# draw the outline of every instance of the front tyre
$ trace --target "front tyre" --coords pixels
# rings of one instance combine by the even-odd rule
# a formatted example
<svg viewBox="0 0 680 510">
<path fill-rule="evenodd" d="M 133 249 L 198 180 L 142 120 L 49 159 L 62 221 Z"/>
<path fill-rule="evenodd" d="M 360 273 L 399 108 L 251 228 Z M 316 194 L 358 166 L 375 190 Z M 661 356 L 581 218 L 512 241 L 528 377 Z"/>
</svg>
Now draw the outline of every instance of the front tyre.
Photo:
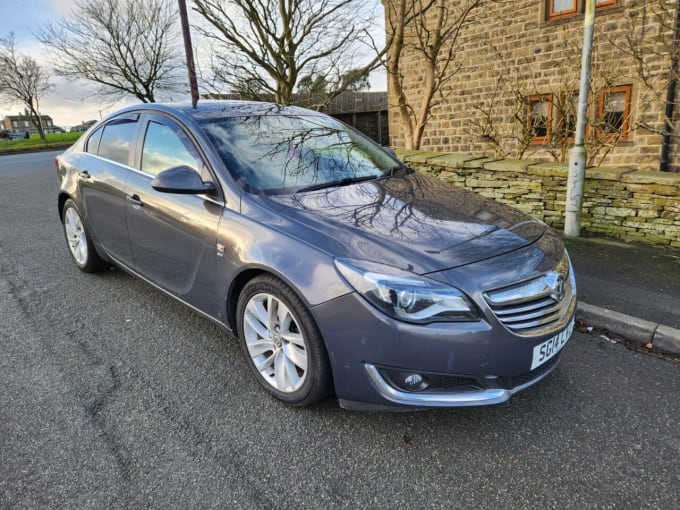
<svg viewBox="0 0 680 510">
<path fill-rule="evenodd" d="M 296 406 L 308 406 L 318 401 L 328 393 L 331 377 L 327 354 L 323 341 L 309 310 L 293 290 L 279 279 L 269 275 L 263 275 L 255 278 L 246 284 L 240 295 L 237 308 L 237 327 L 242 349 L 249 365 L 259 382 L 269 393 L 285 403 Z"/>
<path fill-rule="evenodd" d="M 84 272 L 90 273 L 102 271 L 106 266 L 105 262 L 101 258 L 96 251 L 93 245 L 89 234 L 86 228 L 79 210 L 77 206 L 73 200 L 70 199 L 65 202 L 62 214 L 62 222 L 65 236 L 71 257 L 75 264 Z"/>
</svg>

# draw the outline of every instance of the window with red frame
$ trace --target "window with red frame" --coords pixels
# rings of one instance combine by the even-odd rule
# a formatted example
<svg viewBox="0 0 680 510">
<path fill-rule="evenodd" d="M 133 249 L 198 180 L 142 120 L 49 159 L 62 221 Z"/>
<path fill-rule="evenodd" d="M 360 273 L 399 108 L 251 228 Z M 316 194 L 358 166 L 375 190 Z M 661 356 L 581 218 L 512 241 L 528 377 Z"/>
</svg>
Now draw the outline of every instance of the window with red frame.
<svg viewBox="0 0 680 510">
<path fill-rule="evenodd" d="M 553 106 L 552 99 L 552 94 L 545 94 L 541 95 L 530 96 L 527 98 L 526 119 L 528 132 L 531 134 L 531 143 L 545 143 L 549 141 L 551 135 L 552 115 Z"/>
<path fill-rule="evenodd" d="M 578 0 L 547 0 L 547 9 L 546 11 L 548 20 L 572 15 L 578 12 Z"/>
<path fill-rule="evenodd" d="M 575 15 L 584 12 L 585 8 L 585 0 L 546 0 L 546 19 L 550 20 L 555 19 L 559 19 Z M 596 9 L 604 9 L 617 6 L 619 4 L 619 0 L 596 0 Z"/>
<path fill-rule="evenodd" d="M 632 89 L 632 85 L 624 85 L 606 89 L 601 92 L 599 100 L 598 117 L 598 136 L 612 136 L 621 135 L 621 139 L 626 139 L 630 128 L 630 121 Z"/>
</svg>

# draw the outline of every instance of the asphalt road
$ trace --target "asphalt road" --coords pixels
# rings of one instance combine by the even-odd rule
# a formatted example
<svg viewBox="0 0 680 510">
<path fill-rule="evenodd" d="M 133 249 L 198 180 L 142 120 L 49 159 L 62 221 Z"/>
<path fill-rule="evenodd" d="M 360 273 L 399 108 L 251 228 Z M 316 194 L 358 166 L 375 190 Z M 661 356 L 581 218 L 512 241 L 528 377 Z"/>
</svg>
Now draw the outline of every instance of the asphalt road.
<svg viewBox="0 0 680 510">
<path fill-rule="evenodd" d="M 275 402 L 255 385 L 235 341 L 209 322 L 135 278 L 115 270 L 96 276 L 81 274 L 69 260 L 55 209 L 56 183 L 52 152 L 0 158 L 0 508 L 453 508 L 677 508 L 680 491 L 680 367 L 668 361 L 633 352 L 602 339 L 575 333 L 567 346 L 562 364 L 549 378 L 505 404 L 488 408 L 442 410 L 402 414 L 365 414 L 343 411 L 332 399 L 312 409 L 296 410 Z"/>
</svg>

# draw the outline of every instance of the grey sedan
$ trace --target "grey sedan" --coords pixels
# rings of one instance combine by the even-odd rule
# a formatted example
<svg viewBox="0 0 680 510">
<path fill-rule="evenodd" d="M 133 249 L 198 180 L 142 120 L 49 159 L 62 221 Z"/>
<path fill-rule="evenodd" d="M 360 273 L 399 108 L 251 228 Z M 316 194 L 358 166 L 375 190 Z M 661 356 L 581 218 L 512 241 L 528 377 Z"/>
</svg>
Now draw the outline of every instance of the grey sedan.
<svg viewBox="0 0 680 510">
<path fill-rule="evenodd" d="M 70 255 L 81 270 L 92 273 L 114 264 L 168 294 L 237 335 L 254 378 L 273 396 L 292 405 L 311 405 L 334 391 L 342 407 L 357 409 L 399 409 L 496 404 L 540 380 L 555 368 L 573 329 L 576 294 L 573 270 L 560 238 L 545 225 L 511 208 L 414 171 L 359 133 L 328 116 L 303 109 L 263 103 L 206 102 L 193 109 L 190 105 L 142 105 L 125 108 L 94 125 L 75 145 L 57 158 L 59 187 L 58 206 Z"/>
</svg>

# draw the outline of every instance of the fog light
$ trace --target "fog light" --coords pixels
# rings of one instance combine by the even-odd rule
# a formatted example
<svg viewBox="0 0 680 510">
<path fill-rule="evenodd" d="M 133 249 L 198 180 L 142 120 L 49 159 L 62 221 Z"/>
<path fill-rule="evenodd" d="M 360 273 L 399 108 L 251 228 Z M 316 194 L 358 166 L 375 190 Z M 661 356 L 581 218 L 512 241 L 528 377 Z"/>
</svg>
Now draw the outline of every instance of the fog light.
<svg viewBox="0 0 680 510">
<path fill-rule="evenodd" d="M 425 379 L 420 374 L 414 373 L 415 374 L 410 374 L 406 376 L 403 380 L 403 386 L 407 389 L 413 391 L 423 390 L 427 387 L 427 383 L 423 380 Z"/>
<path fill-rule="evenodd" d="M 381 375 L 385 378 L 388 383 L 398 390 L 412 392 L 422 391 L 428 389 L 431 385 L 430 376 L 426 373 L 419 373 L 408 370 L 404 370 L 388 368 L 379 368 Z"/>
</svg>

